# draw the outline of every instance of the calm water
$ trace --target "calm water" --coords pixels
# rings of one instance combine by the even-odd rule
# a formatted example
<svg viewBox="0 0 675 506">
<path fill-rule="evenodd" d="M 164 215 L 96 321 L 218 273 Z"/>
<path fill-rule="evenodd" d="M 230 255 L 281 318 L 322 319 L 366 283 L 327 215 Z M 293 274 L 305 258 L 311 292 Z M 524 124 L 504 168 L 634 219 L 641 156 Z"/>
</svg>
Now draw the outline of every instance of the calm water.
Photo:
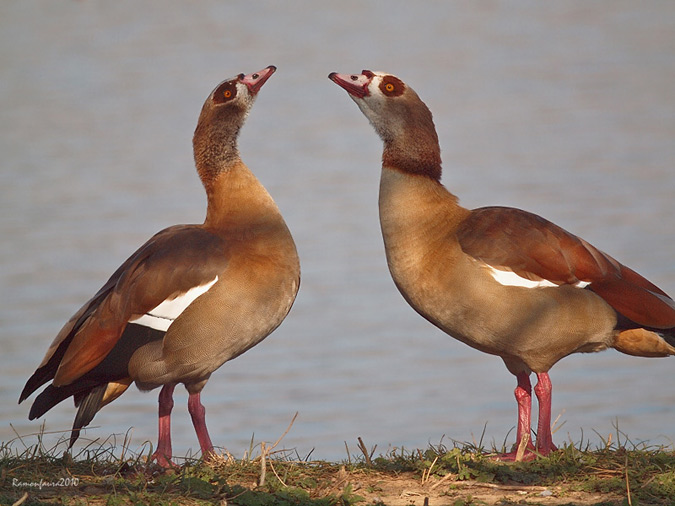
<svg viewBox="0 0 675 506">
<path fill-rule="evenodd" d="M 300 415 L 281 445 L 318 458 L 346 459 L 345 440 L 354 452 L 358 435 L 382 452 L 391 446 L 424 447 L 429 442 L 478 439 L 486 422 L 485 442 L 501 444 L 515 423 L 514 381 L 497 358 L 483 355 L 451 339 L 418 317 L 397 293 L 385 266 L 376 206 L 381 144 L 347 94 L 327 79 L 329 71 L 356 72 L 364 68 L 394 72 L 413 86 L 432 109 L 443 147 L 444 183 L 469 207 L 496 204 L 517 206 L 544 215 L 638 270 L 671 294 L 675 293 L 675 2 L 387 2 L 343 1 L 328 7 L 315 2 L 110 2 L 0 2 L 0 235 L 0 337 L 2 344 L 0 394 L 0 441 L 21 434 L 29 443 L 40 422 L 27 422 L 28 404 L 15 404 L 21 388 L 62 325 L 136 247 L 164 226 L 202 221 L 206 200 L 192 164 L 191 137 L 204 97 L 222 79 L 275 64 L 280 69 L 263 89 L 239 140 L 242 156 L 274 196 L 294 234 L 302 260 L 303 282 L 295 307 L 283 325 L 261 345 L 214 373 L 203 395 L 213 442 L 241 457 L 251 440 L 273 442 L 282 434 L 296 410 Z M 637 359 L 610 352 L 566 358 L 553 369 L 554 415 L 566 423 L 554 436 L 557 441 L 606 438 L 616 423 L 635 441 L 670 444 L 675 438 L 675 393 L 672 382 L 675 359 Z M 85 438 L 103 438 L 132 429 L 132 449 L 156 437 L 156 394 L 132 390 L 98 414 Z M 185 407 L 186 393 L 177 389 L 173 447 L 179 456 L 198 447 Z M 48 443 L 70 428 L 75 410 L 66 401 L 45 416 Z"/>
</svg>

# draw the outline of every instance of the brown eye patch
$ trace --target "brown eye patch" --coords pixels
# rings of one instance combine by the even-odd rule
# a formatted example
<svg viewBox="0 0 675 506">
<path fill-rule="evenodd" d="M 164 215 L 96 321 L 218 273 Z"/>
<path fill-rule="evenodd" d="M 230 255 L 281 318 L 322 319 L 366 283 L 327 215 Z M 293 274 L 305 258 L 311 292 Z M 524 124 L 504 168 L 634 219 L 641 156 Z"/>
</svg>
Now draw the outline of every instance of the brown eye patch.
<svg viewBox="0 0 675 506">
<path fill-rule="evenodd" d="M 400 96 L 405 90 L 405 84 L 400 80 L 394 76 L 390 75 L 386 75 L 380 82 L 379 87 L 382 92 L 385 96 L 393 97 Z"/>
<path fill-rule="evenodd" d="M 219 104 L 227 102 L 237 96 L 237 89 L 235 81 L 229 81 L 222 84 L 214 93 L 213 99 L 215 103 Z"/>
</svg>

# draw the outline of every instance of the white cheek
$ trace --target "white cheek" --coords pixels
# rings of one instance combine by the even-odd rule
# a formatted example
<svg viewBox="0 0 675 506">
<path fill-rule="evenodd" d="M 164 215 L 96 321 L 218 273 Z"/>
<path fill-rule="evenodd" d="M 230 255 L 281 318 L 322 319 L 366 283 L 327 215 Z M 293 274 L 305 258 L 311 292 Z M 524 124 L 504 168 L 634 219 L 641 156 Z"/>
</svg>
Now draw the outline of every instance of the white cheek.
<svg viewBox="0 0 675 506">
<path fill-rule="evenodd" d="M 527 288 L 557 287 L 562 286 L 547 280 L 531 280 L 520 276 L 512 271 L 500 270 L 490 266 L 488 266 L 488 271 L 495 280 L 502 285 L 507 286 L 515 286 Z M 584 288 L 590 284 L 589 282 L 579 281 L 572 286 L 580 288 Z"/>
<path fill-rule="evenodd" d="M 382 128 L 391 129 L 396 120 L 395 116 L 387 115 L 386 108 L 388 99 L 382 93 L 377 84 L 373 80 L 369 87 L 369 94 L 363 98 L 352 97 L 363 113 L 376 127 L 381 126 Z"/>
<path fill-rule="evenodd" d="M 213 280 L 205 284 L 194 287 L 183 294 L 175 298 L 165 300 L 153 309 L 140 317 L 129 321 L 129 323 L 134 323 L 162 331 L 166 332 L 175 319 L 197 298 L 208 291 L 218 280 L 217 275 Z"/>
<path fill-rule="evenodd" d="M 252 95 L 249 90 L 246 84 L 239 82 L 236 83 L 237 90 L 237 94 L 234 100 L 245 105 L 245 107 L 249 107 L 254 102 L 257 95 Z M 246 116 L 248 116 L 248 109 L 246 112 Z"/>
<path fill-rule="evenodd" d="M 242 92 L 248 94 L 248 89 L 247 85 L 241 82 L 237 81 L 235 85 L 237 89 L 237 96 L 241 96 Z"/>
</svg>

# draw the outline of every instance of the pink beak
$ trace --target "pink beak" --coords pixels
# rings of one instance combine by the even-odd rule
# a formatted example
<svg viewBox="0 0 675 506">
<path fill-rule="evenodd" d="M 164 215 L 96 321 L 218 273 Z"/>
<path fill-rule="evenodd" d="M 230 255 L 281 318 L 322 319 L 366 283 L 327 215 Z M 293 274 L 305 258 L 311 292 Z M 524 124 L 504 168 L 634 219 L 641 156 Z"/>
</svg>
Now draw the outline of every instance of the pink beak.
<svg viewBox="0 0 675 506">
<path fill-rule="evenodd" d="M 369 91 L 368 87 L 374 76 L 373 72 L 364 69 L 361 74 L 339 74 L 335 72 L 331 73 L 328 77 L 334 82 L 347 91 L 351 95 L 358 98 L 363 98 L 369 95 Z"/>
<path fill-rule="evenodd" d="M 241 74 L 238 79 L 248 87 L 249 91 L 252 95 L 256 95 L 257 93 L 263 85 L 276 70 L 276 66 L 270 65 L 264 69 L 254 73 L 247 75 Z"/>
</svg>

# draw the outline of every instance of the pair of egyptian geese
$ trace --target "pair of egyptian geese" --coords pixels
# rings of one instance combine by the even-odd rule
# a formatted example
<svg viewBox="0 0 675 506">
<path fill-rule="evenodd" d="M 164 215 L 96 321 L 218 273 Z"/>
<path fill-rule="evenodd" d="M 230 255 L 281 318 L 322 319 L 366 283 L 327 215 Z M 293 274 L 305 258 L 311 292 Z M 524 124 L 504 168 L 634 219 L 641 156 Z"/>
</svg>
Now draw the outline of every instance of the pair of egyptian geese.
<svg viewBox="0 0 675 506">
<path fill-rule="evenodd" d="M 329 74 L 330 79 L 348 92 L 384 142 L 379 198 L 379 211 L 388 267 L 401 294 L 418 313 L 451 336 L 483 352 L 499 356 L 517 380 L 515 395 L 518 406 L 516 446 L 526 459 L 556 450 L 551 434 L 551 383 L 547 372 L 558 361 L 571 353 L 599 351 L 611 347 L 627 354 L 648 357 L 675 355 L 675 302 L 657 286 L 582 239 L 536 215 L 515 208 L 489 207 L 469 210 L 459 206 L 458 199 L 441 184 L 441 151 L 430 111 L 410 86 L 393 75 L 365 70 L 360 74 Z M 174 386 L 182 382 L 189 393 L 188 406 L 203 456 L 214 455 L 199 394 L 215 369 L 256 345 L 280 325 L 293 305 L 300 282 L 300 267 L 294 241 L 273 199 L 239 157 L 237 137 L 259 90 L 277 68 L 271 66 L 250 75 L 241 74 L 219 84 L 205 100 L 193 139 L 195 164 L 209 201 L 202 225 L 177 225 L 158 232 L 136 251 L 62 328 L 21 394 L 20 402 L 45 383 L 52 381 L 36 398 L 28 415 L 32 420 L 70 396 L 77 408 L 70 446 L 99 409 L 119 397 L 133 381 L 143 391 L 159 387 L 159 442 L 152 458 L 164 468 L 172 465 L 170 425 Z M 531 372 L 538 380 L 534 390 L 540 404 L 535 446 L 531 441 Z M 499 457 L 509 461 L 516 458 L 516 450 Z"/>
</svg>

